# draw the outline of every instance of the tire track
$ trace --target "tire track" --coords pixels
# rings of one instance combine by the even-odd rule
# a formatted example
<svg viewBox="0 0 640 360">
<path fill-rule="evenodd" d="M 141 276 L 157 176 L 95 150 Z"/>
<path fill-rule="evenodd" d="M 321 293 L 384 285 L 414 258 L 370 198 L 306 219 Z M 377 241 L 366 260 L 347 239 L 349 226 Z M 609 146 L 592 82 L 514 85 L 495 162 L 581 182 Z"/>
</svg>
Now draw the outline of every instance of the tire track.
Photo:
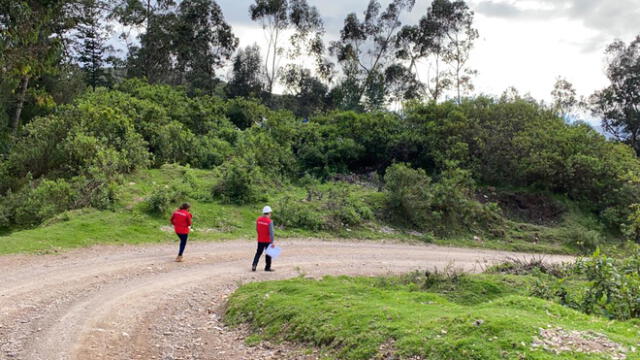
<svg viewBox="0 0 640 360">
<path fill-rule="evenodd" d="M 221 310 L 228 296 L 240 283 L 287 278 L 301 275 L 315 277 L 326 275 L 378 275 L 453 265 L 468 271 L 479 271 L 482 267 L 509 256 L 529 257 L 533 255 L 473 249 L 363 242 L 328 242 L 316 240 L 284 240 L 279 242 L 285 250 L 283 257 L 274 263 L 276 273 L 250 272 L 249 267 L 255 244 L 247 241 L 234 241 L 219 243 L 189 243 L 185 264 L 172 262 L 176 248 L 170 245 L 107 247 L 76 250 L 60 255 L 0 257 L 0 271 L 4 279 L 0 282 L 0 359 L 52 360 L 101 359 L 259 359 L 314 358 L 290 348 L 248 347 L 242 342 L 242 331 L 226 329 L 220 321 Z M 569 261 L 571 257 L 549 256 L 548 261 Z"/>
</svg>

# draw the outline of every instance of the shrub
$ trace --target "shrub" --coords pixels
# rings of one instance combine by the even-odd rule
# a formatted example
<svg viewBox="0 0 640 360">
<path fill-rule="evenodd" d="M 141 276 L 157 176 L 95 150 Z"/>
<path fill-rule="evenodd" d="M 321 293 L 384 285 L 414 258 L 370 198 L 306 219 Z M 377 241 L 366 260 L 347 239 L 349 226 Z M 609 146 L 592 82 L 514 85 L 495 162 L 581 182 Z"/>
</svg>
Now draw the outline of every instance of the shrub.
<svg viewBox="0 0 640 360">
<path fill-rule="evenodd" d="M 218 198 L 227 203 L 241 204 L 254 203 L 265 198 L 261 194 L 261 186 L 263 175 L 259 167 L 251 163 L 247 159 L 236 157 L 222 165 L 221 173 L 219 182 L 215 185 L 212 192 L 213 196 Z"/>
<path fill-rule="evenodd" d="M 421 169 L 412 169 L 403 164 L 395 164 L 388 168 L 384 178 L 385 182 L 386 207 L 393 220 L 399 223 L 420 229 L 430 229 L 441 234 L 450 234 L 462 231 L 479 232 L 489 230 L 493 231 L 496 226 L 502 224 L 503 220 L 497 204 L 482 204 L 473 198 L 474 190 L 474 184 L 469 171 L 463 170 L 450 163 L 448 168 L 440 175 L 438 182 L 431 182 L 431 178 Z"/>
<path fill-rule="evenodd" d="M 365 201 L 354 194 L 350 187 L 335 184 L 332 188 L 325 192 L 312 188 L 308 190 L 307 199 L 297 201 L 289 196 L 283 198 L 277 204 L 278 211 L 274 213 L 274 218 L 278 224 L 283 226 L 311 230 L 340 230 L 346 227 L 356 227 L 373 218 L 373 210 Z"/>
<path fill-rule="evenodd" d="M 32 181 L 18 192 L 8 195 L 5 201 L 5 207 L 10 210 L 9 216 L 12 223 L 21 226 L 31 226 L 36 225 L 49 218 L 63 211 L 73 208 L 77 193 L 73 188 L 71 184 L 62 179 L 54 180 L 44 180 L 40 182 L 34 182 Z"/>
<path fill-rule="evenodd" d="M 9 206 L 8 206 L 6 197 L 0 195 L 0 229 L 10 227 L 11 223 L 11 212 Z"/>
<path fill-rule="evenodd" d="M 504 221 L 498 205 L 491 203 L 483 204 L 474 199 L 475 185 L 470 171 L 458 168 L 455 163 L 450 162 L 440 176 L 439 181 L 431 184 L 431 191 L 433 195 L 431 207 L 433 219 L 431 224 L 441 233 L 450 233 L 462 230 L 473 232 L 479 232 L 489 229 L 493 229 Z"/>
<path fill-rule="evenodd" d="M 288 178 L 297 173 L 297 163 L 290 144 L 286 142 L 279 142 L 268 133 L 254 128 L 246 131 L 239 140 L 235 150 L 246 158 L 249 158 L 267 174 L 272 178 Z"/>
<path fill-rule="evenodd" d="M 583 254 L 592 254 L 603 242 L 603 237 L 598 231 L 581 228 L 569 228 L 563 231 L 565 232 L 562 237 L 566 239 L 565 244 L 577 250 Z"/>
<path fill-rule="evenodd" d="M 238 128 L 243 129 L 249 128 L 255 124 L 259 124 L 266 120 L 269 113 L 269 109 L 253 100 L 249 100 L 241 98 L 236 98 L 228 101 L 226 107 L 226 115 L 232 123 L 236 125 Z"/>
<path fill-rule="evenodd" d="M 147 210 L 150 213 L 159 215 L 166 214 L 170 210 L 172 202 L 174 202 L 176 197 L 174 191 L 167 186 L 162 187 L 158 186 L 153 189 L 150 195 L 146 200 Z"/>
<path fill-rule="evenodd" d="M 489 267 L 485 272 L 490 273 L 496 273 L 518 275 L 527 275 L 539 273 L 551 275 L 557 278 L 566 278 L 572 271 L 572 265 L 560 264 L 547 262 L 543 256 L 535 257 L 525 258 L 510 257 L 498 264 Z"/>
<path fill-rule="evenodd" d="M 225 160 L 233 154 L 233 149 L 230 143 L 224 140 L 211 135 L 205 135 L 197 137 L 192 146 L 191 157 L 186 163 L 198 168 L 211 169 L 222 164 Z"/>
<path fill-rule="evenodd" d="M 75 206 L 77 208 L 91 207 L 104 210 L 112 207 L 112 206 L 117 200 L 117 184 L 113 181 L 101 175 L 95 175 L 91 176 L 81 176 L 74 179 L 76 186 L 79 190 L 79 194 Z"/>
<path fill-rule="evenodd" d="M 313 203 L 297 201 L 287 196 L 276 203 L 277 212 L 274 212 L 274 222 L 279 226 L 311 230 L 316 231 L 322 230 L 326 228 L 326 221 L 322 215 L 319 207 L 317 203 Z"/>
<path fill-rule="evenodd" d="M 626 220 L 627 220 L 625 225 L 623 225 L 623 232 L 627 238 L 637 243 L 640 243 L 640 204 L 635 204 L 631 206 L 631 211 Z"/>
<path fill-rule="evenodd" d="M 13 181 L 13 179 L 9 172 L 8 165 L 9 164 L 5 161 L 0 160 L 0 195 L 4 194 L 7 190 L 11 188 L 11 185 Z"/>
<path fill-rule="evenodd" d="M 338 187 L 327 192 L 326 201 L 324 207 L 328 212 L 328 217 L 327 226 L 332 229 L 336 230 L 348 226 L 352 227 L 361 225 L 365 221 L 373 219 L 373 210 L 363 200 L 356 196 L 346 187 Z"/>
<path fill-rule="evenodd" d="M 581 304 L 581 309 L 586 312 L 605 316 L 614 319 L 626 320 L 640 317 L 640 303 L 637 296 L 640 292 L 640 252 L 637 251 L 632 255 L 620 260 L 616 260 L 596 251 L 591 258 L 578 262 L 577 267 L 589 279 L 588 287 Z"/>
<path fill-rule="evenodd" d="M 140 135 L 135 132 L 131 120 L 116 113 L 108 108 L 94 108 L 88 107 L 76 108 L 67 106 L 62 108 L 55 114 L 35 119 L 25 127 L 25 135 L 17 140 L 13 149 L 7 160 L 11 172 L 14 176 L 23 177 L 30 172 L 35 179 L 45 174 L 49 177 L 63 176 L 69 178 L 79 174 L 88 166 L 100 160 L 97 158 L 101 152 L 110 151 L 112 155 L 110 160 L 118 172 L 129 172 L 137 168 L 147 167 L 149 154 L 144 141 Z"/>
<path fill-rule="evenodd" d="M 431 179 L 423 169 L 413 169 L 404 164 L 395 164 L 387 168 L 384 178 L 385 183 L 386 205 L 388 213 L 394 221 L 422 229 L 426 227 L 430 219 L 431 202 L 433 197 L 429 190 Z"/>
</svg>

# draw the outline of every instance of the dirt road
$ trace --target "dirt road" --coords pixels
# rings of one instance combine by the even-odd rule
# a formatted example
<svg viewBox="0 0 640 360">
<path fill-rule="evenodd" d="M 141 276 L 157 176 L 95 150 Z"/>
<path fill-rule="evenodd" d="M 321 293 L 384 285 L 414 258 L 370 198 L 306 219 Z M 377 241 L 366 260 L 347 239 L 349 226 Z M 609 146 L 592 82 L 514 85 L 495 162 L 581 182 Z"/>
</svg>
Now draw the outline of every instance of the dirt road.
<svg viewBox="0 0 640 360">
<path fill-rule="evenodd" d="M 283 240 L 278 243 L 284 248 L 283 256 L 274 263 L 275 273 L 251 272 L 249 268 L 254 249 L 254 242 L 238 241 L 218 243 L 189 243 L 184 263 L 173 263 L 176 246 L 167 245 L 135 247 L 98 247 L 71 251 L 60 255 L 0 257 L 0 359 L 50 360 L 75 359 L 258 359 L 313 358 L 282 346 L 266 346 L 250 347 L 243 344 L 243 331 L 225 328 L 220 319 L 221 309 L 228 295 L 239 285 L 246 282 L 288 278 L 302 274 L 316 277 L 328 274 L 377 275 L 446 266 L 451 263 L 468 271 L 478 271 L 484 266 L 515 254 L 493 251 L 365 242 L 327 242 L 316 240 Z M 549 261 L 569 261 L 568 257 L 550 256 Z"/>
</svg>

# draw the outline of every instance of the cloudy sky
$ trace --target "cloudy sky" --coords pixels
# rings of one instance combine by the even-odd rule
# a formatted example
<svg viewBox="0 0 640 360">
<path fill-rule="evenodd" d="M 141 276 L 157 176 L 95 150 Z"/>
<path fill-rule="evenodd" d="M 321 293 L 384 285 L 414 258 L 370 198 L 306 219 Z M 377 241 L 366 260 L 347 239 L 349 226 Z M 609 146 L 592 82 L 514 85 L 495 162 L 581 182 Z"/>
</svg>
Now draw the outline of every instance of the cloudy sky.
<svg viewBox="0 0 640 360">
<path fill-rule="evenodd" d="M 580 95 L 588 95 L 607 84 L 604 74 L 605 61 L 604 48 L 615 39 L 621 39 L 627 42 L 640 33 L 640 0 L 468 0 L 476 15 L 475 24 L 480 33 L 480 38 L 477 42 L 472 57 L 472 65 L 479 73 L 475 81 L 477 92 L 500 95 L 507 87 L 514 86 L 522 93 L 531 93 L 535 98 L 549 100 L 552 86 L 558 76 L 563 76 L 573 83 Z M 264 37 L 259 24 L 250 21 L 247 10 L 252 0 L 217 0 L 240 40 L 241 46 L 264 43 Z M 308 0 L 318 8 L 325 21 L 329 37 L 336 37 L 346 14 L 352 12 L 362 14 L 369 0 Z M 416 5 L 411 14 L 406 15 L 404 20 L 412 23 L 425 14 L 431 0 L 416 0 Z M 381 0 L 385 6 L 390 0 Z"/>
</svg>

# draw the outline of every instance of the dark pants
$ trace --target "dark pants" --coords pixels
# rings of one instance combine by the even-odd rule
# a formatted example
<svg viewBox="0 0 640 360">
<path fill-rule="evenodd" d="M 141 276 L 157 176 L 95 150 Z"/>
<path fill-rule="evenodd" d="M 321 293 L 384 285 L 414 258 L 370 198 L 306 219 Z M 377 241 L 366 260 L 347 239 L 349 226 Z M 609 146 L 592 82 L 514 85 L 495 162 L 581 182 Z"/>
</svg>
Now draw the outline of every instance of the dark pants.
<svg viewBox="0 0 640 360">
<path fill-rule="evenodd" d="M 182 256 L 186 246 L 188 237 L 188 234 L 177 234 L 180 240 L 179 254 L 177 255 Z"/>
<path fill-rule="evenodd" d="M 258 242 L 257 250 L 253 261 L 253 266 L 256 267 L 262 254 L 271 244 L 272 243 L 266 243 Z M 271 256 L 267 255 L 266 256 L 266 263 L 265 270 L 269 270 L 271 267 L 271 260 L 272 260 Z"/>
</svg>

